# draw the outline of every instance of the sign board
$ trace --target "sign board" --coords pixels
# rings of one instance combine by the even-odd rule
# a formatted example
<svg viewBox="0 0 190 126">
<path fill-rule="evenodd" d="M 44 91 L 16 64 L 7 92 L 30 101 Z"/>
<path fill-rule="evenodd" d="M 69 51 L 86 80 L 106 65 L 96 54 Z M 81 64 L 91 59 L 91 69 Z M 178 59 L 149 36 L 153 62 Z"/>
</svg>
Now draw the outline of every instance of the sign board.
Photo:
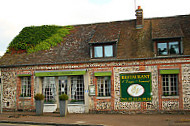
<svg viewBox="0 0 190 126">
<path fill-rule="evenodd" d="M 89 95 L 91 96 L 95 96 L 95 85 L 89 85 Z"/>
<path fill-rule="evenodd" d="M 126 73 L 120 74 L 120 85 L 121 97 L 120 101 L 123 102 L 148 102 L 152 100 L 151 97 L 151 73 L 147 73 L 148 72 L 144 73 Z"/>
<path fill-rule="evenodd" d="M 86 72 L 86 70 L 82 70 L 84 71 L 63 71 L 55 72 L 57 71 L 47 72 L 35 72 L 35 76 L 39 77 L 52 76 L 62 76 L 75 75 L 84 75 Z"/>
</svg>

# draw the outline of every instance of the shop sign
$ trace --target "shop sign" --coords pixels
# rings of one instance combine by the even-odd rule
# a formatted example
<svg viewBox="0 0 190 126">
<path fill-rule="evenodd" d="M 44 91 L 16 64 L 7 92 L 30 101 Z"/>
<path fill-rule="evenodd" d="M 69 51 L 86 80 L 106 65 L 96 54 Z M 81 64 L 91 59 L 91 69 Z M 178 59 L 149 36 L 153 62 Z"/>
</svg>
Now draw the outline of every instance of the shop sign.
<svg viewBox="0 0 190 126">
<path fill-rule="evenodd" d="M 41 77 L 46 76 L 62 76 L 75 75 L 84 75 L 86 72 L 86 70 L 82 71 L 65 71 L 53 72 L 55 71 L 49 72 L 35 72 L 35 76 Z"/>
<path fill-rule="evenodd" d="M 95 85 L 89 85 L 89 95 L 91 96 L 95 96 Z"/>
<path fill-rule="evenodd" d="M 152 100 L 151 97 L 151 73 L 147 73 L 148 72 L 144 73 L 126 73 L 120 74 L 120 85 L 121 97 L 120 101 L 123 102 L 148 102 Z"/>
</svg>

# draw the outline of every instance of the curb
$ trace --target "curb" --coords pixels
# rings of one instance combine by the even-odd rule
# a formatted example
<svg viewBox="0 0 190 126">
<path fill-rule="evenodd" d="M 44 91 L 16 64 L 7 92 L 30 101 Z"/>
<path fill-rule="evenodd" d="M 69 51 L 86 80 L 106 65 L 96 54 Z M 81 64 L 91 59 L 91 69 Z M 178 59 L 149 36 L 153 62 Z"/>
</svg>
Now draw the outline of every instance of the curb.
<svg viewBox="0 0 190 126">
<path fill-rule="evenodd" d="M 22 121 L 24 122 L 13 121 L 1 120 L 0 123 L 8 123 L 21 124 L 26 124 L 39 125 L 48 125 L 61 126 L 105 126 L 103 125 L 97 125 L 91 124 L 93 125 L 89 124 L 63 124 L 49 123 L 42 123 L 34 122 Z"/>
</svg>

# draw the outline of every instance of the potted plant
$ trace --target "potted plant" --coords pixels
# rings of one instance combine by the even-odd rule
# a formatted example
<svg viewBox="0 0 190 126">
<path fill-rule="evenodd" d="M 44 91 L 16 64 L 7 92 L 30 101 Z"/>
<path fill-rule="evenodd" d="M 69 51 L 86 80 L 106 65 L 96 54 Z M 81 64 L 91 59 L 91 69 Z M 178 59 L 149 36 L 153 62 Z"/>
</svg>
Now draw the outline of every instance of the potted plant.
<svg viewBox="0 0 190 126">
<path fill-rule="evenodd" d="M 59 106 L 60 112 L 60 116 L 66 116 L 67 112 L 67 105 L 68 95 L 64 94 L 63 94 L 59 96 Z"/>
<path fill-rule="evenodd" d="M 43 113 L 43 104 L 44 100 L 43 102 L 44 98 L 44 95 L 39 93 L 37 94 L 36 94 L 34 98 L 35 98 L 36 108 L 36 115 L 42 115 Z"/>
</svg>

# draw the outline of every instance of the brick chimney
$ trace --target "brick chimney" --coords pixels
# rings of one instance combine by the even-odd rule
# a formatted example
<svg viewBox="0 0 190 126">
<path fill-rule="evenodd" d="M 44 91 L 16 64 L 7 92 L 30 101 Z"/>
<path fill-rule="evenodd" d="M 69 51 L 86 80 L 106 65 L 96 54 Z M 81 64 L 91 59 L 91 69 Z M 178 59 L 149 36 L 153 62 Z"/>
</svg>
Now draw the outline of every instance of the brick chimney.
<svg viewBox="0 0 190 126">
<path fill-rule="evenodd" d="M 139 29 L 143 28 L 144 23 L 143 14 L 143 9 L 141 9 L 141 6 L 138 6 L 138 9 L 136 11 L 136 29 Z"/>
</svg>

